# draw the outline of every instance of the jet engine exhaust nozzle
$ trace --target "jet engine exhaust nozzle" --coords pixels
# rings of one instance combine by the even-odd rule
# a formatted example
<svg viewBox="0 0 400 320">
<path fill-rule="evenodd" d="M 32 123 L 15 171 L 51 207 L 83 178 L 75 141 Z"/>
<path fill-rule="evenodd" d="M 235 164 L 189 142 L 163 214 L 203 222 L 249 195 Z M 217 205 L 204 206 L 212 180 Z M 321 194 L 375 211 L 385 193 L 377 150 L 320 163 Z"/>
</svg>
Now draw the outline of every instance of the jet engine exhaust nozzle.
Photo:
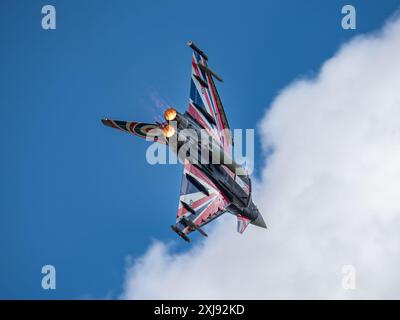
<svg viewBox="0 0 400 320">
<path fill-rule="evenodd" d="M 163 135 L 167 138 L 169 138 L 173 136 L 176 132 L 175 128 L 171 125 L 167 124 L 168 125 L 164 126 L 163 131 L 162 129 Z"/>
<path fill-rule="evenodd" d="M 168 121 L 173 121 L 176 117 L 177 113 L 175 109 L 173 108 L 169 108 L 165 111 L 164 116 L 165 120 Z"/>
</svg>

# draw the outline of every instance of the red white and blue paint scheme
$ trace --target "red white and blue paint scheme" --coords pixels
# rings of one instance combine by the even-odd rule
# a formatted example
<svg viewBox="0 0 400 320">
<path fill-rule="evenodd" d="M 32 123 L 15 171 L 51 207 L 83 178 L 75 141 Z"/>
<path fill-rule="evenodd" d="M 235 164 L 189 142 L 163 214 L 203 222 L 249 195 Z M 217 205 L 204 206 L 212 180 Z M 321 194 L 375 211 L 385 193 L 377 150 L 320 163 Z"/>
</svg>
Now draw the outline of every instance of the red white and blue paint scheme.
<svg viewBox="0 0 400 320">
<path fill-rule="evenodd" d="M 222 82 L 221 78 L 207 65 L 208 57 L 190 40 L 188 44 L 193 50 L 191 74 L 190 95 L 188 110 L 182 114 L 171 108 L 167 109 L 164 115 L 166 122 L 153 124 L 138 122 L 132 122 L 103 119 L 103 124 L 141 137 L 151 141 L 155 141 L 169 145 L 170 149 L 176 152 L 184 165 L 176 223 L 170 227 L 186 241 L 190 241 L 188 234 L 196 230 L 204 236 L 208 236 L 202 227 L 227 212 L 237 215 L 237 231 L 242 234 L 249 224 L 267 228 L 264 219 L 252 200 L 252 191 L 251 180 L 246 171 L 231 158 L 232 138 L 226 115 L 214 82 L 214 78 Z M 184 143 L 193 143 L 203 151 L 206 147 L 206 152 L 201 152 L 199 161 L 199 153 L 195 157 L 191 154 L 183 154 L 178 152 Z M 192 129 L 198 136 L 188 138 L 187 131 L 184 140 L 180 138 L 185 129 Z M 206 133 L 209 143 L 200 145 L 198 141 L 201 131 Z M 215 155 L 219 156 L 220 162 L 212 161 Z M 203 159 L 205 154 L 208 159 Z"/>
</svg>

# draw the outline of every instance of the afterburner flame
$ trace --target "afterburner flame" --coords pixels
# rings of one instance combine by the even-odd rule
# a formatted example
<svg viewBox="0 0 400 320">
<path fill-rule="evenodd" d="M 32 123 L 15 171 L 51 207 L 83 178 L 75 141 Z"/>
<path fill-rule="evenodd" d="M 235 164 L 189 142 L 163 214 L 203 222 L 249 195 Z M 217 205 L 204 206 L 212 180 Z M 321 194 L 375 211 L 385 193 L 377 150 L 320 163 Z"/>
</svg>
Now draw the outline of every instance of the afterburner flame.
<svg viewBox="0 0 400 320">
<path fill-rule="evenodd" d="M 163 135 L 168 138 L 172 137 L 175 133 L 175 128 L 171 125 L 167 124 L 163 129 Z"/>
<path fill-rule="evenodd" d="M 164 116 L 165 120 L 170 121 L 171 121 L 175 119 L 177 114 L 175 109 L 173 108 L 169 108 L 165 111 Z"/>
</svg>

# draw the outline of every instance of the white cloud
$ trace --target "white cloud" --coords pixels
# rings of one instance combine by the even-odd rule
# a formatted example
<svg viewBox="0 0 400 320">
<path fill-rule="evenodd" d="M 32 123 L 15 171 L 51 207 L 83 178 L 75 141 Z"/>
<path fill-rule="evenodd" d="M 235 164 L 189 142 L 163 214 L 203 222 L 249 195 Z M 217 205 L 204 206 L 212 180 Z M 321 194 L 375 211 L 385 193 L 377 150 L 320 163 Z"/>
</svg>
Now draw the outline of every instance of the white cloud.
<svg viewBox="0 0 400 320">
<path fill-rule="evenodd" d="M 380 33 L 356 38 L 342 47 L 336 55 L 325 63 L 316 78 L 298 80 L 280 93 L 273 103 L 259 127 L 264 148 L 274 150 L 262 174 L 262 179 L 257 185 L 255 199 L 269 226 L 268 230 L 250 226 L 243 235 L 236 234 L 234 216 L 227 216 L 210 231 L 209 238 L 183 253 L 176 254 L 168 245 L 156 241 L 127 271 L 123 298 L 181 298 L 185 299 L 204 298 L 400 298 L 400 170 L 400 19 L 386 25 Z M 350 291 L 341 288 L 342 265 L 352 265 L 357 269 L 356 290 Z"/>
</svg>

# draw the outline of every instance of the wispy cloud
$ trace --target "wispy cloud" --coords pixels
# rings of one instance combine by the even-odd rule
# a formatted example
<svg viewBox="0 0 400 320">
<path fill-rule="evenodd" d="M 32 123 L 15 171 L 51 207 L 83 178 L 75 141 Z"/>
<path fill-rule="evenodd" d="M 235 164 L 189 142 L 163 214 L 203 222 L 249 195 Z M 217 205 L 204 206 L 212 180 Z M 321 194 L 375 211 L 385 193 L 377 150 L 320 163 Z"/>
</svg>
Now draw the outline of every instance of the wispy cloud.
<svg viewBox="0 0 400 320">
<path fill-rule="evenodd" d="M 183 253 L 175 254 L 169 245 L 159 242 L 154 243 L 143 256 L 131 265 L 126 274 L 124 298 L 363 298 L 400 298 L 400 255 L 400 81 L 400 19 L 388 23 L 379 33 L 356 38 L 343 46 L 334 57 L 326 61 L 316 77 L 296 81 L 279 94 L 259 125 L 263 146 L 274 150 L 256 186 L 255 200 L 265 217 L 270 228 L 266 230 L 250 226 L 243 236 L 236 234 L 233 218 L 227 217 L 212 228 L 209 237 Z M 356 290 L 345 291 L 341 286 L 341 267 L 349 264 L 356 268 Z"/>
</svg>

